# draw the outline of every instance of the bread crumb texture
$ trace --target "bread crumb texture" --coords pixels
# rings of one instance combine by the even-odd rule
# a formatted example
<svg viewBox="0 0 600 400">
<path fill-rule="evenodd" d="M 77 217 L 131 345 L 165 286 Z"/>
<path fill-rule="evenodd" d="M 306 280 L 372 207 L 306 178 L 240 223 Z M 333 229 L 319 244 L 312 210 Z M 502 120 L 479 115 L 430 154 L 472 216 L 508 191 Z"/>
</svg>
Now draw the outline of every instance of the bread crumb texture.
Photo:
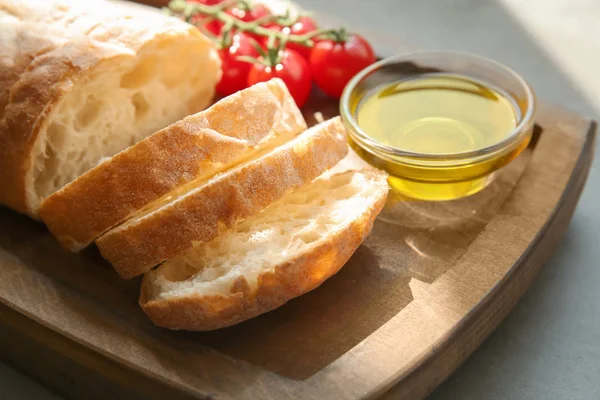
<svg viewBox="0 0 600 400">
<path fill-rule="evenodd" d="M 235 225 L 210 242 L 198 244 L 178 257 L 166 262 L 145 276 L 140 303 L 156 324 L 175 329 L 208 330 L 230 325 L 277 307 L 294 297 L 313 289 L 341 268 L 370 231 L 374 220 L 384 204 L 388 189 L 385 173 L 373 170 L 361 171 L 350 171 L 318 179 L 270 206 L 261 212 Z"/>
<path fill-rule="evenodd" d="M 201 110 L 209 104 L 221 72 L 217 52 L 211 42 L 190 25 L 152 9 L 125 2 L 60 0 L 0 0 L 0 20 L 2 27 L 0 38 L 0 119 L 0 184 L 10 189 L 0 196 L 0 202 L 34 216 L 43 199 L 97 164 L 159 129 L 187 115 Z"/>
</svg>

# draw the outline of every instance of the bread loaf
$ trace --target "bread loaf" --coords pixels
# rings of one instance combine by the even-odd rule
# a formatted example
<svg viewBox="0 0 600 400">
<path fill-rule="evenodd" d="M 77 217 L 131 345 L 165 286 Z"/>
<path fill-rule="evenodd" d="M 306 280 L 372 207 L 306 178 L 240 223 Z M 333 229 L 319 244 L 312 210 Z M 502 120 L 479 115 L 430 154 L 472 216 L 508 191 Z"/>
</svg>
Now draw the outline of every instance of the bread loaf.
<svg viewBox="0 0 600 400">
<path fill-rule="evenodd" d="M 44 221 L 63 247 L 76 252 L 95 240 L 101 253 L 124 279 L 144 274 L 139 304 L 156 325 L 173 329 L 210 330 L 232 325 L 275 308 L 293 298 L 314 289 L 340 269 L 366 237 L 387 196 L 386 174 L 372 169 L 334 174 L 329 170 L 348 154 L 345 130 L 338 117 L 306 130 L 306 123 L 283 82 L 277 79 L 259 84 L 220 101 L 207 110 L 222 70 L 215 45 L 194 27 L 150 8 L 115 0 L 0 0 L 0 204 Z"/>
<path fill-rule="evenodd" d="M 166 196 L 176 197 L 178 191 L 185 191 L 185 185 L 201 179 L 206 179 L 247 159 L 258 152 L 273 148 L 289 140 L 306 129 L 305 121 L 283 82 L 279 78 L 252 86 L 221 100 L 206 110 L 183 119 L 168 127 L 163 129 L 101 163 L 50 196 L 41 205 L 40 216 L 64 247 L 71 251 L 80 250 L 106 231 L 122 222 L 152 202 Z"/>
<path fill-rule="evenodd" d="M 214 45 L 194 27 L 151 8 L 124 2 L 101 0 L 0 0 L 0 188 L 0 203 L 37 218 L 39 205 L 44 198 L 93 167 L 105 157 L 109 157 L 173 122 L 205 108 L 211 100 L 216 82 L 220 77 L 220 61 Z"/>
<path fill-rule="evenodd" d="M 211 330 L 235 324 L 278 307 L 293 298 L 314 289 L 341 268 L 369 233 L 375 218 L 384 205 L 388 190 L 385 173 L 375 170 L 346 172 L 318 179 L 270 206 L 263 211 L 237 224 L 210 242 L 197 244 L 191 249 L 146 274 L 142 284 L 140 305 L 156 325 L 173 329 L 200 330 Z"/>
<path fill-rule="evenodd" d="M 344 128 L 339 117 L 318 125 L 304 132 L 291 141 L 248 162 L 214 177 L 206 182 L 200 182 L 174 198 L 152 204 L 152 208 L 143 210 L 138 217 L 133 218 L 104 234 L 96 242 L 101 253 L 125 279 L 136 276 L 192 247 L 195 242 L 209 241 L 239 220 L 255 214 L 279 199 L 286 194 L 305 185 L 334 165 L 346 155 L 348 150 Z"/>
</svg>

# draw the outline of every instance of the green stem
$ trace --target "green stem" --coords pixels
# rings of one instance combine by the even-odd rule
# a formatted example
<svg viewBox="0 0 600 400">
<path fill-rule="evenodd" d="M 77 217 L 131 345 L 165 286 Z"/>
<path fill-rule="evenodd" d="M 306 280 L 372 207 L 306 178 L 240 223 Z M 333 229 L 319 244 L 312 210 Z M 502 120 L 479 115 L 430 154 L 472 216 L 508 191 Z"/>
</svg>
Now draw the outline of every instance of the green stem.
<svg viewBox="0 0 600 400">
<path fill-rule="evenodd" d="M 233 39 L 233 24 L 229 22 L 227 22 L 224 26 L 222 30 L 222 35 L 221 48 L 225 49 L 230 47 L 232 43 Z"/>
<path fill-rule="evenodd" d="M 226 13 L 225 10 L 233 4 L 238 4 L 238 0 L 226 1 L 214 6 L 209 6 L 198 3 L 189 3 L 183 0 L 174 0 L 169 3 L 168 7 L 173 13 L 184 16 L 187 21 L 198 13 L 215 19 L 220 21 L 234 31 L 240 31 L 249 32 L 261 36 L 272 38 L 276 40 L 300 44 L 311 48 L 315 43 L 311 40 L 317 36 L 333 37 L 337 41 L 343 41 L 345 37 L 345 30 L 321 29 L 302 35 L 286 34 L 280 32 L 265 28 L 259 25 L 272 20 L 277 21 L 279 17 L 273 16 L 269 16 L 269 18 L 261 18 L 255 21 L 249 22 L 242 21 Z M 293 24 L 288 15 L 284 16 L 286 24 L 292 25 Z"/>
<path fill-rule="evenodd" d="M 348 38 L 348 34 L 345 28 L 343 27 L 338 30 L 335 30 L 331 33 L 333 37 L 333 40 L 337 43 L 344 43 L 346 42 Z"/>
</svg>

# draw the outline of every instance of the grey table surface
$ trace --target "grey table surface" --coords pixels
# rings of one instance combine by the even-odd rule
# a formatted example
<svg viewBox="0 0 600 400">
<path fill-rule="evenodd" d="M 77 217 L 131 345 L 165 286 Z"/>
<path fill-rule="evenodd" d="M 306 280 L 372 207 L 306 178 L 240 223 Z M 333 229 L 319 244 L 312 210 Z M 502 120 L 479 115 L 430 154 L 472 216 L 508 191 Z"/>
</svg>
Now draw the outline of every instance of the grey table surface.
<svg viewBox="0 0 600 400">
<path fill-rule="evenodd" d="M 600 216 L 600 159 L 594 165 L 584 192 L 569 229 L 551 259 L 517 307 L 492 335 L 451 377 L 432 393 L 430 399 L 600 399 Z M 389 36 L 391 43 L 400 38 L 420 49 L 441 49 L 467 51 L 495 58 L 521 73 L 534 87 L 540 99 L 565 106 L 600 120 L 600 0 L 299 0 L 305 8 L 337 17 L 350 27 L 361 26 L 367 38 L 370 32 Z M 0 363 L 0 399 L 56 399 L 60 398 L 9 366 Z M 388 46 L 384 51 L 393 52 L 393 46 Z"/>
</svg>

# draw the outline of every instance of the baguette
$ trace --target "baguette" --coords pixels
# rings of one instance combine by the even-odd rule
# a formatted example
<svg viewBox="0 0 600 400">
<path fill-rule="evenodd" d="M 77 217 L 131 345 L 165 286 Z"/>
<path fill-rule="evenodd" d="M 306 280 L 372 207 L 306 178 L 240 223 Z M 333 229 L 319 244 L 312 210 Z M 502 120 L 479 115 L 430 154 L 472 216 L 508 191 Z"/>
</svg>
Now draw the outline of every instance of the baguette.
<svg viewBox="0 0 600 400">
<path fill-rule="evenodd" d="M 218 53 L 213 43 L 191 25 L 147 7 L 125 2 L 94 0 L 0 0 L 0 188 L 0 203 L 38 219 L 38 208 L 44 198 L 93 167 L 105 157 L 109 157 L 173 122 L 205 108 L 210 102 L 221 73 Z"/>
<path fill-rule="evenodd" d="M 208 109 L 184 119 L 159 131 L 93 168 L 72 182 L 48 197 L 42 204 L 39 213 L 42 220 L 68 251 L 79 251 L 105 232 L 130 217 L 138 210 L 166 195 L 174 196 L 178 190 L 183 190 L 184 185 L 199 179 L 205 179 L 238 163 L 261 150 L 273 148 L 287 141 L 306 129 L 306 123 L 283 82 L 278 78 L 268 82 L 260 83 L 221 100 Z"/>
<path fill-rule="evenodd" d="M 262 212 L 239 223 L 210 242 L 198 244 L 178 257 L 168 261 L 145 275 L 141 287 L 140 305 L 155 324 L 166 328 L 204 331 L 230 326 L 280 306 L 289 300 L 314 289 L 342 267 L 370 232 L 375 218 L 384 205 L 388 190 L 385 173 L 375 170 L 350 171 L 318 179 L 267 208 Z"/>
<path fill-rule="evenodd" d="M 123 278 L 132 278 L 192 247 L 195 242 L 208 242 L 239 220 L 255 214 L 288 193 L 303 186 L 334 165 L 347 154 L 348 149 L 343 125 L 338 117 L 313 127 L 286 144 L 254 160 L 214 177 L 206 183 L 197 185 L 170 202 L 154 204 L 152 209 L 146 209 L 143 214 L 109 231 L 98 239 L 96 243 L 101 253 L 113 266 Z"/>
</svg>

